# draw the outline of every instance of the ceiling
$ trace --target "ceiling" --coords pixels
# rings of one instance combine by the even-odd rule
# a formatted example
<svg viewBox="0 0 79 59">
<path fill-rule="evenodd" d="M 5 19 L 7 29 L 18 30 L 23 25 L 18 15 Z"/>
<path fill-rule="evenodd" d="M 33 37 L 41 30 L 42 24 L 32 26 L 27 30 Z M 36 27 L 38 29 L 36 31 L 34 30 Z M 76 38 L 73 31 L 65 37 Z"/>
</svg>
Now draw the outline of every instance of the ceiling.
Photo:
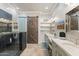
<svg viewBox="0 0 79 59">
<path fill-rule="evenodd" d="M 17 7 L 19 11 L 28 12 L 39 12 L 43 13 L 48 14 L 53 10 L 54 10 L 56 5 L 58 4 L 56 3 L 12 3 L 8 4 L 14 7 Z"/>
</svg>

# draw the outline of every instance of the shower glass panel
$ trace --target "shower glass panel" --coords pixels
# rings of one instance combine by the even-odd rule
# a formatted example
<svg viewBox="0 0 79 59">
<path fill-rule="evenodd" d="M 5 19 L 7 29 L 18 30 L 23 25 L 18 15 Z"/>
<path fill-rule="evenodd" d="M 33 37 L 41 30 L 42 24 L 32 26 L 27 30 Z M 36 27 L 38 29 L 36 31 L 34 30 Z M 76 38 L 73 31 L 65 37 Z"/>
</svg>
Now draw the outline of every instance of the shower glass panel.
<svg viewBox="0 0 79 59">
<path fill-rule="evenodd" d="M 18 32 L 17 34 L 13 33 L 9 33 L 9 34 L 0 35 L 0 56 L 14 56 L 18 55 L 19 49 L 19 45 Z"/>
</svg>

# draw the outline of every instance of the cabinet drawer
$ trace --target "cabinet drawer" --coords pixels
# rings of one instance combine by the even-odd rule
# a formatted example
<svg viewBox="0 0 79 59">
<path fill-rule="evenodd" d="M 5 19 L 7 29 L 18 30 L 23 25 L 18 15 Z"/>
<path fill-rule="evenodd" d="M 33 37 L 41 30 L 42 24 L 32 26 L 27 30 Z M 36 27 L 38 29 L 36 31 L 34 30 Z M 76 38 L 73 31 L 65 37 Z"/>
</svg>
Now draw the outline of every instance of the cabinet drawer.
<svg viewBox="0 0 79 59">
<path fill-rule="evenodd" d="M 52 41 L 52 56 L 57 56 L 57 47 L 56 43 Z"/>
</svg>

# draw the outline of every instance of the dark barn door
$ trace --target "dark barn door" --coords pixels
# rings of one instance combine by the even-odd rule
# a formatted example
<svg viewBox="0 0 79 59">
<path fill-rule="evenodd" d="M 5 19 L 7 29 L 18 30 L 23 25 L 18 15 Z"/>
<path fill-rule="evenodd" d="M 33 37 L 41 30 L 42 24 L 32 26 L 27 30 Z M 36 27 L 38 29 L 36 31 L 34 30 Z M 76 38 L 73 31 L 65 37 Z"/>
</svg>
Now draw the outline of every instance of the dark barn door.
<svg viewBox="0 0 79 59">
<path fill-rule="evenodd" d="M 38 43 L 38 16 L 33 17 L 32 15 L 32 17 L 28 16 L 27 19 L 27 43 Z"/>
</svg>

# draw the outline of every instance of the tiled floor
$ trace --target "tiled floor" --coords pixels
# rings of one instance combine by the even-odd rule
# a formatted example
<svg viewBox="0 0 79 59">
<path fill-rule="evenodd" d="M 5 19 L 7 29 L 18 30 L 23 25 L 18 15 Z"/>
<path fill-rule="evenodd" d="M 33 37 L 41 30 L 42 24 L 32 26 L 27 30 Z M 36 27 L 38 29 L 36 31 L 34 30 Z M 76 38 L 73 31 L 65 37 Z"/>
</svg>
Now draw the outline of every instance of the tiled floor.
<svg viewBox="0 0 79 59">
<path fill-rule="evenodd" d="M 44 48 L 37 44 L 27 44 L 27 48 L 24 50 L 20 56 L 47 56 L 48 54 L 48 53 L 47 49 Z"/>
</svg>

